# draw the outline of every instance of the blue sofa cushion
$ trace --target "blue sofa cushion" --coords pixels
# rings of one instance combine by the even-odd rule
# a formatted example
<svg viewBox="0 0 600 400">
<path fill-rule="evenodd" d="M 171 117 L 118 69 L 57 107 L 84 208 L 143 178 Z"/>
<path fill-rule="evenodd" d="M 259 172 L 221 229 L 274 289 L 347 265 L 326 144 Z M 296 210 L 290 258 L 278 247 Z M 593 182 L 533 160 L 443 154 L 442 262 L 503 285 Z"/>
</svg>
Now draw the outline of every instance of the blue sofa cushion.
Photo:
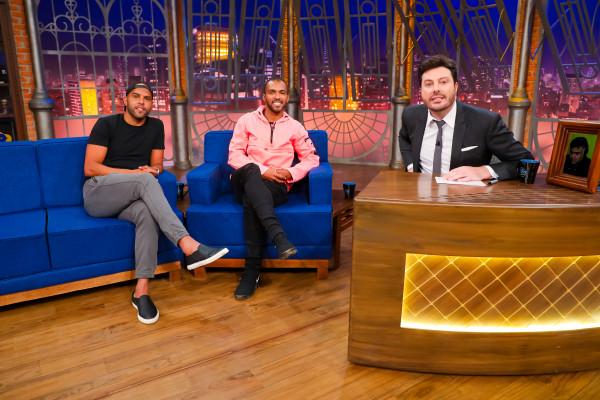
<svg viewBox="0 0 600 400">
<path fill-rule="evenodd" d="M 243 216 L 243 207 L 234 201 L 232 193 L 220 196 L 218 202 L 210 204 L 191 204 L 187 211 L 188 228 L 192 236 L 203 243 L 226 245 L 244 245 Z M 296 246 L 330 244 L 332 235 L 331 218 L 331 205 L 322 204 L 308 205 L 305 200 L 306 196 L 304 193 L 290 193 L 288 202 L 274 209 L 291 242 Z"/>
<path fill-rule="evenodd" d="M 35 145 L 39 164 L 43 199 L 46 207 L 77 206 L 83 203 L 82 188 L 84 181 L 83 167 L 87 142 L 87 137 L 64 139 L 49 139 L 37 141 Z"/>
<path fill-rule="evenodd" d="M 39 140 L 35 144 L 40 171 L 44 204 L 48 207 L 78 206 L 83 203 L 82 189 L 85 181 L 83 169 L 88 138 L 83 136 L 77 138 Z M 176 175 L 164 170 L 158 178 L 164 193 L 172 208 L 176 210 L 177 192 Z"/>
<path fill-rule="evenodd" d="M 51 270 L 40 272 L 33 275 L 28 275 L 7 279 L 0 279 L 0 295 L 22 291 L 36 289 L 69 282 L 87 279 L 130 270 L 134 269 L 134 262 L 133 258 L 128 258 L 119 260 L 68 268 Z M 171 250 L 159 253 L 158 258 L 160 264 L 172 261 L 177 261 L 180 257 L 179 250 L 174 248 Z"/>
<path fill-rule="evenodd" d="M 65 207 L 48 209 L 48 240 L 50 248 L 51 264 L 53 269 L 69 268 L 94 263 L 100 263 L 128 258 L 134 258 L 135 227 L 133 223 L 115 218 L 100 218 L 90 217 L 82 207 Z M 179 260 L 181 251 L 161 233 L 158 244 L 158 263 Z M 132 263 L 130 268 L 135 267 Z"/>
<path fill-rule="evenodd" d="M 71 268 L 44 271 L 31 275 L 24 276 L 3 280 L 0 279 L 0 295 L 41 288 L 86 279 L 93 278 L 99 276 L 131 270 L 134 265 L 133 259 L 124 259 L 122 260 L 112 261 L 104 263 L 92 264 Z"/>
<path fill-rule="evenodd" d="M 13 142 L 0 144 L 0 214 L 38 209 L 42 208 L 42 201 L 40 187 L 40 180 L 37 167 L 34 145 L 30 142 Z"/>
<path fill-rule="evenodd" d="M 330 245 L 332 238 L 332 208 L 331 204 L 307 204 L 304 192 L 297 195 L 290 194 L 288 202 L 276 208 L 276 213 L 289 238 L 294 244 L 301 245 L 321 245 L 325 244 Z"/>
<path fill-rule="evenodd" d="M 90 264 L 105 262 L 134 257 L 134 225 L 126 221 L 119 220 L 115 218 L 100 218 L 90 217 L 82 207 L 48 208 L 48 240 L 52 269 L 66 268 Z"/>
<path fill-rule="evenodd" d="M 45 271 L 50 269 L 49 259 L 46 244 L 45 228 L 46 226 L 46 213 L 42 210 L 36 210 L 24 212 L 0 215 L 0 279 L 4 279 L 13 277 L 30 275 L 34 273 Z"/>
<path fill-rule="evenodd" d="M 232 194 L 225 194 L 220 197 L 218 202 L 210 204 L 191 204 L 186 211 L 187 224 L 190 235 L 202 243 L 225 244 L 233 244 L 244 245 L 243 221 L 242 219 L 243 211 L 242 206 L 234 201 Z"/>
</svg>

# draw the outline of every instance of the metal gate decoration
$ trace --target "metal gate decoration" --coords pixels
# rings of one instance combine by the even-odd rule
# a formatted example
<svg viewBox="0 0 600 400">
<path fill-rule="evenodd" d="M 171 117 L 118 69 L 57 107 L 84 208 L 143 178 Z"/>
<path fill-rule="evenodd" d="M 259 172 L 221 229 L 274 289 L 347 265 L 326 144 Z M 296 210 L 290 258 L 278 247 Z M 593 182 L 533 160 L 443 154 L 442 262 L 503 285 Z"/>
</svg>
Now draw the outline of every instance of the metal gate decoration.
<svg viewBox="0 0 600 400">
<path fill-rule="evenodd" d="M 281 40 L 283 25 L 283 11 L 288 3 L 277 0 L 250 0 L 246 1 L 208 0 L 208 1 L 187 1 L 188 45 L 189 96 L 192 104 L 192 143 L 193 163 L 202 161 L 203 136 L 208 130 L 232 129 L 241 113 L 258 108 L 264 83 L 267 78 L 281 75 L 282 62 L 281 51 Z"/>
<path fill-rule="evenodd" d="M 410 42 L 408 53 L 416 66 L 423 57 L 436 53 L 445 53 L 459 60 L 459 99 L 506 115 L 509 94 L 517 9 L 523 0 L 380 0 L 184 0 L 185 11 L 173 29 L 187 28 L 187 89 L 190 107 L 193 163 L 201 163 L 203 136 L 207 130 L 232 129 L 239 116 L 258 107 L 265 79 L 282 74 L 290 60 L 282 54 L 289 1 L 295 12 L 294 29 L 297 42 L 300 117 L 308 129 L 326 129 L 329 134 L 331 159 L 338 162 L 387 164 L 390 157 L 391 112 L 392 38 L 396 19 L 407 25 Z M 164 120 L 167 134 L 167 158 L 171 157 L 170 147 L 169 62 L 166 0 L 39 0 L 36 4 L 46 82 L 50 97 L 55 100 L 54 121 L 57 137 L 87 135 L 99 116 L 121 111 L 125 87 L 132 80 L 145 79 L 156 87 L 155 114 Z M 600 5 L 597 0 L 533 0 L 545 32 L 531 58 L 542 55 L 537 78 L 529 145 L 545 165 L 549 161 L 556 121 L 560 118 L 600 119 L 600 55 L 597 44 L 600 40 Z M 417 75 L 412 70 L 412 102 L 419 102 Z"/>
<path fill-rule="evenodd" d="M 445 54 L 458 60 L 459 78 L 459 100 L 507 115 L 512 62 L 512 53 L 516 15 L 516 1 L 509 1 L 509 7 L 501 0 L 456 0 L 430 1 L 416 0 L 409 9 L 409 13 L 404 13 L 397 3 L 397 11 L 405 23 L 414 18 L 414 28 L 409 30 L 409 34 L 414 44 L 415 69 L 413 73 L 413 99 L 420 101 L 418 76 L 416 67 L 425 56 L 436 54 Z"/>
<path fill-rule="evenodd" d="M 587 120 L 600 120 L 600 47 L 600 3 L 596 0 L 553 0 L 548 2 L 536 0 L 535 5 L 541 16 L 544 35 L 536 50 L 542 52 L 540 67 L 537 73 L 536 94 L 533 102 L 530 147 L 537 158 L 541 160 L 544 167 L 548 165 L 552 151 L 558 120 L 564 118 Z"/>
<path fill-rule="evenodd" d="M 156 90 L 154 100 L 154 115 L 164 119 L 165 127 L 170 135 L 168 68 L 168 41 L 164 0 L 140 0 L 126 1 L 104 0 L 40 0 L 37 5 L 38 11 L 38 28 L 41 42 L 46 82 L 50 96 L 55 101 L 54 118 L 56 137 L 88 135 L 98 116 L 120 112 L 123 106 L 122 97 L 129 82 L 140 80 L 148 81 Z M 170 145 L 170 137 L 165 141 Z"/>
</svg>

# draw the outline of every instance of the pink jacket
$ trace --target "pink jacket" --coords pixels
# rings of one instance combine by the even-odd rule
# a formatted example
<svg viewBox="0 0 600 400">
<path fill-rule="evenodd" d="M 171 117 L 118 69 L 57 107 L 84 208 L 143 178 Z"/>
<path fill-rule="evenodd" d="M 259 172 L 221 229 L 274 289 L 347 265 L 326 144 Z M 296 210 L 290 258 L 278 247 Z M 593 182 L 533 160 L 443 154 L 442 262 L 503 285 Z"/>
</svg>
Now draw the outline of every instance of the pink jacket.
<svg viewBox="0 0 600 400">
<path fill-rule="evenodd" d="M 310 170 L 319 165 L 319 157 L 312 142 L 303 126 L 284 112 L 283 117 L 276 121 L 274 129 L 271 133 L 271 127 L 263 113 L 264 106 L 260 106 L 257 110 L 244 115 L 237 121 L 229 148 L 229 165 L 236 169 L 240 168 L 249 163 L 257 164 L 262 174 L 270 167 L 287 169 L 292 176 L 292 182 L 296 182 L 305 177 Z M 292 167 L 292 163 L 294 159 L 294 153 L 297 153 L 300 162 Z"/>
</svg>

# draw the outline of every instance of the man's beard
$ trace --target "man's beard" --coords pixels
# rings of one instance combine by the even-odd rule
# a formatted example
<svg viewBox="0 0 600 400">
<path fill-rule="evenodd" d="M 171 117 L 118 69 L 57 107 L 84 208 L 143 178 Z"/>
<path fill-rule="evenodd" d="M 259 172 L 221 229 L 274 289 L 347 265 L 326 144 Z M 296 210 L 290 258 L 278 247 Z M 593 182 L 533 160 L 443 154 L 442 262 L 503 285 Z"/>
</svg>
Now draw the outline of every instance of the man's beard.
<svg viewBox="0 0 600 400">
<path fill-rule="evenodd" d="M 142 117 L 138 117 L 135 112 L 135 107 L 127 106 L 126 108 L 129 115 L 137 121 L 141 122 L 141 121 L 145 120 L 149 113 L 149 112 L 146 111 Z"/>
<path fill-rule="evenodd" d="M 281 104 L 281 109 L 278 111 L 273 108 L 272 104 L 271 104 L 268 102 L 266 102 L 266 106 L 272 113 L 277 114 L 281 113 L 283 112 L 285 108 L 285 104 L 283 102 L 279 103 Z"/>
</svg>

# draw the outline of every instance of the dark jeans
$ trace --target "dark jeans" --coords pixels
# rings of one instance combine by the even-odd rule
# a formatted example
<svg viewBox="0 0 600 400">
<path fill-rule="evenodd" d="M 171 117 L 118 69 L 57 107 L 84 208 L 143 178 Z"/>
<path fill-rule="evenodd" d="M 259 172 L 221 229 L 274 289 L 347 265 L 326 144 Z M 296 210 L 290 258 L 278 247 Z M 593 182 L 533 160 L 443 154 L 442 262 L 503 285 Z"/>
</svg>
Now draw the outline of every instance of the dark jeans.
<svg viewBox="0 0 600 400">
<path fill-rule="evenodd" d="M 247 249 L 246 266 L 259 267 L 263 256 L 262 252 L 267 237 L 271 243 L 275 236 L 284 232 L 282 227 L 274 212 L 274 207 L 286 203 L 288 196 L 286 185 L 262 179 L 260 168 L 255 164 L 251 163 L 233 172 L 231 179 L 233 191 L 236 201 L 243 204 L 244 216 L 244 230 Z"/>
</svg>

